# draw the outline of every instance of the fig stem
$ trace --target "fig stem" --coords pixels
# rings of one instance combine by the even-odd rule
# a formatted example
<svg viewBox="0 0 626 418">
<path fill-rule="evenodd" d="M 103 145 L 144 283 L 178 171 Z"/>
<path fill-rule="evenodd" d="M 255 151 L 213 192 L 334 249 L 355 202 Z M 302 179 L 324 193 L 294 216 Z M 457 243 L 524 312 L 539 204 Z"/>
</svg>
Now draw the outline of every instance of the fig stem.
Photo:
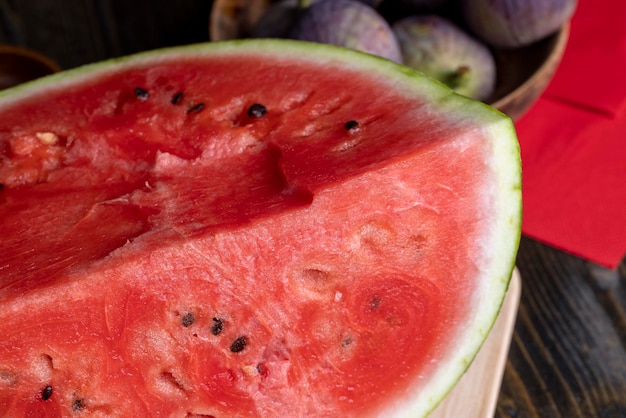
<svg viewBox="0 0 626 418">
<path fill-rule="evenodd" d="M 457 68 L 457 70 L 451 73 L 446 77 L 444 82 L 451 88 L 455 89 L 463 85 L 470 76 L 470 67 L 463 65 Z"/>
</svg>

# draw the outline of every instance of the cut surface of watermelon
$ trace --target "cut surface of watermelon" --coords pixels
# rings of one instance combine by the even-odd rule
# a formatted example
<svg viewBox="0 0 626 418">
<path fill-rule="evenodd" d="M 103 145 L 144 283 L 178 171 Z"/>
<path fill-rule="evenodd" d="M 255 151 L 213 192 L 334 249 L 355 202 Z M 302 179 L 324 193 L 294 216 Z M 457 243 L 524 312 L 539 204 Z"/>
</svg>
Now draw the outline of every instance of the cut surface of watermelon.
<svg viewBox="0 0 626 418">
<path fill-rule="evenodd" d="M 432 410 L 466 369 L 492 326 L 508 285 L 519 238 L 521 202 L 519 152 L 511 120 L 482 104 L 466 99 L 408 69 L 385 60 L 330 46 L 289 41 L 247 40 L 181 47 L 149 52 L 64 72 L 0 93 L 0 234 L 0 408 L 8 416 L 79 416 L 248 417 L 423 416 Z"/>
</svg>

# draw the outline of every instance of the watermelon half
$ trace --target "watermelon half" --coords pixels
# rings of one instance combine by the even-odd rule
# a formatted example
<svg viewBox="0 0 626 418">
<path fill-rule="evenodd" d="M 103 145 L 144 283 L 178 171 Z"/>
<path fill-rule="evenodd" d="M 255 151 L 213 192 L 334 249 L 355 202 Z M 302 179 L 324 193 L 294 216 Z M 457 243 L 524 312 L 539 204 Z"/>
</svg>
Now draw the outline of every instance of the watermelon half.
<svg viewBox="0 0 626 418">
<path fill-rule="evenodd" d="M 174 48 L 138 54 L 53 75 L 0 93 L 0 389 L 0 409 L 5 417 L 107 416 L 118 417 L 308 417 L 423 416 L 433 409 L 466 370 L 497 317 L 513 268 L 519 238 L 521 205 L 519 150 L 511 120 L 489 107 L 461 96 L 411 70 L 382 59 L 331 46 L 290 41 L 246 40 Z"/>
</svg>

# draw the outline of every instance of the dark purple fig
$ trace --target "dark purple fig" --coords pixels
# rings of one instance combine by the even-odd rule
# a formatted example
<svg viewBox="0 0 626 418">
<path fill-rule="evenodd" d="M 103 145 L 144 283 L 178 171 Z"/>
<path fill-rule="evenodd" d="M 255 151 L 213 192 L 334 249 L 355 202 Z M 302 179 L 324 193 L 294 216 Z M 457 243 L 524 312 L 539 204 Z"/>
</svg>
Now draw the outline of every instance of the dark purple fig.
<svg viewBox="0 0 626 418">
<path fill-rule="evenodd" d="M 458 9 L 456 6 L 456 0 L 384 0 L 377 8 L 378 13 L 382 15 L 389 24 L 408 16 L 427 14 L 435 14 L 456 20 L 458 13 Z"/>
<path fill-rule="evenodd" d="M 252 36 L 258 38 L 281 38 L 288 37 L 291 30 L 294 24 L 297 20 L 301 11 L 299 0 L 281 0 L 275 3 L 272 3 L 258 21 L 252 30 Z"/>
<path fill-rule="evenodd" d="M 402 52 L 404 64 L 442 82 L 460 94 L 479 100 L 484 100 L 490 96 L 495 87 L 496 75 L 495 61 L 491 52 L 485 45 L 473 38 L 450 21 L 442 17 L 434 15 L 414 15 L 395 22 L 392 27 L 399 42 Z"/>
<path fill-rule="evenodd" d="M 359 1 L 362 3 L 363 3 L 375 8 L 383 1 L 381 0 L 357 0 Z"/>
<path fill-rule="evenodd" d="M 395 0 L 405 7 L 416 12 L 423 12 L 427 11 L 431 12 L 436 11 L 441 11 L 451 4 L 451 0 Z"/>
<path fill-rule="evenodd" d="M 476 36 L 492 46 L 511 48 L 521 47 L 535 42 L 557 31 L 573 14 L 577 4 L 577 0 L 460 0 L 460 5 L 463 17 L 468 27 Z"/>
<path fill-rule="evenodd" d="M 356 0 L 317 0 L 307 9 L 301 15 L 292 32 L 292 37 L 301 40 L 331 44 L 358 50 L 380 56 L 400 63 L 402 59 L 399 46 L 389 25 L 373 8 Z"/>
<path fill-rule="evenodd" d="M 381 0 L 356 0 L 360 2 L 368 5 L 375 8 L 376 7 L 383 1 Z M 307 7 L 319 0 L 300 0 L 300 5 L 303 7 Z"/>
</svg>

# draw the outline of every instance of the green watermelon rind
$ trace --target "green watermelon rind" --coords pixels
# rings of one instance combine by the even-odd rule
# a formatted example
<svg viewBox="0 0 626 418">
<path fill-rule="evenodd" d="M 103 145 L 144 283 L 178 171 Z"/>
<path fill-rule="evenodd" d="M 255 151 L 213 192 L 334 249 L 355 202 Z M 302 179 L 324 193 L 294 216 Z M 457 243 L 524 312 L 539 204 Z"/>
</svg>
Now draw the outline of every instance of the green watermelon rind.
<svg viewBox="0 0 626 418">
<path fill-rule="evenodd" d="M 431 382 L 418 393 L 411 394 L 384 412 L 384 416 L 413 417 L 424 417 L 434 410 L 469 367 L 488 335 L 496 320 L 505 296 L 513 270 L 521 232 L 522 199 L 521 194 L 521 165 L 519 148 L 513 123 L 507 116 L 484 104 L 457 94 L 442 84 L 414 70 L 373 55 L 329 45 L 288 40 L 247 39 L 196 44 L 158 49 L 86 65 L 41 78 L 0 92 L 0 108 L 24 99 L 34 92 L 63 89 L 69 86 L 96 79 L 101 75 L 148 63 L 152 65 L 181 58 L 248 54 L 267 59 L 273 56 L 280 59 L 294 59 L 305 63 L 314 57 L 316 65 L 330 64 L 344 66 L 349 69 L 366 72 L 373 76 L 380 76 L 384 82 L 393 84 L 396 92 L 409 96 L 415 94 L 425 98 L 433 109 L 437 109 L 451 121 L 461 121 L 482 130 L 485 135 L 491 139 L 493 150 L 490 165 L 496 174 L 497 183 L 493 191 L 496 197 L 498 218 L 494 225 L 492 241 L 484 246 L 496 249 L 489 263 L 484 269 L 480 300 L 493 302 L 489 304 L 483 303 L 477 315 L 467 325 L 463 346 L 455 349 L 445 367 L 439 367 Z"/>
<path fill-rule="evenodd" d="M 495 225 L 495 231 L 492 240 L 498 248 L 484 274 L 489 279 L 484 281 L 485 288 L 481 301 L 493 301 L 491 305 L 483 304 L 477 315 L 466 327 L 465 346 L 454 351 L 454 359 L 448 363 L 447 367 L 440 367 L 426 388 L 415 394 L 417 398 L 409 399 L 396 406 L 393 416 L 411 418 L 428 416 L 441 403 L 468 369 L 488 336 L 495 323 L 502 306 L 513 272 L 521 235 L 522 206 L 520 149 L 513 123 L 507 116 L 485 104 L 468 99 L 455 93 L 451 93 L 439 102 L 450 114 L 456 114 L 460 117 L 470 117 L 481 126 L 487 126 L 484 133 L 491 138 L 494 148 L 491 164 L 499 174 L 495 192 L 500 197 L 495 199 L 499 206 L 497 211 L 500 215 Z M 390 416 L 388 411 L 381 416 Z"/>
</svg>

